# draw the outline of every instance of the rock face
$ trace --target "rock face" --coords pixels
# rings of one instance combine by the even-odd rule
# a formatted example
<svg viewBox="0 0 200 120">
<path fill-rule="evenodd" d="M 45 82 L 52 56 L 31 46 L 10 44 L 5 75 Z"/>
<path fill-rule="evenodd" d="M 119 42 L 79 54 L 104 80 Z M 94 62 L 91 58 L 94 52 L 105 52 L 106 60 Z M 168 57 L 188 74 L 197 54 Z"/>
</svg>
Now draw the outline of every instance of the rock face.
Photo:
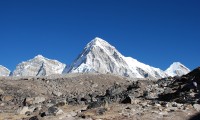
<svg viewBox="0 0 200 120">
<path fill-rule="evenodd" d="M 5 67 L 1 65 L 0 66 L 0 76 L 9 76 L 10 74 L 10 70 L 9 70 Z"/>
<path fill-rule="evenodd" d="M 97 37 L 87 44 L 83 51 L 78 57 L 71 65 L 71 66 L 65 69 L 64 73 L 74 73 L 91 72 L 106 73 L 110 73 L 128 77 L 137 78 L 160 78 L 165 77 L 167 76 L 164 71 L 161 70 L 157 68 L 155 68 L 140 62 L 130 57 L 126 57 L 124 56 L 119 52 L 114 47 L 104 40 L 100 38 Z"/>
<path fill-rule="evenodd" d="M 186 74 L 190 72 L 190 69 L 189 69 L 185 66 L 179 62 L 175 62 L 171 65 L 170 66 L 170 67 L 166 69 L 168 70 L 165 71 L 167 75 L 174 77 L 175 76 L 181 76 Z"/>
<path fill-rule="evenodd" d="M 170 82 L 172 82 L 165 86 L 164 92 L 162 94 L 161 93 L 159 97 L 161 100 L 170 101 L 174 101 L 180 103 L 186 103 L 199 104 L 200 102 L 199 95 L 200 87 L 200 66 L 189 73 L 178 78 L 174 77 L 172 81 L 171 79 Z"/>
<path fill-rule="evenodd" d="M 13 73 L 13 76 L 46 76 L 54 74 L 61 74 L 63 70 L 66 66 L 66 65 L 56 60 L 52 60 L 44 57 L 41 55 L 39 55 L 37 56 L 32 59 L 25 62 L 23 62 L 17 65 L 17 66 Z"/>
</svg>

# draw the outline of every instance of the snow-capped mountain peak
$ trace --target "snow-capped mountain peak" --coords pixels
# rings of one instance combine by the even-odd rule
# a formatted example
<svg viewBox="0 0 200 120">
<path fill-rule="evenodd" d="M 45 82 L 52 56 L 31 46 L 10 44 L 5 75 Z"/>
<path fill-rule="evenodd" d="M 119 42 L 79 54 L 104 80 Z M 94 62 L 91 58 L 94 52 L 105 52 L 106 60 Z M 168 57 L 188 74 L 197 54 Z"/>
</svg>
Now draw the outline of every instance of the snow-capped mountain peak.
<svg viewBox="0 0 200 120">
<path fill-rule="evenodd" d="M 5 67 L 1 65 L 0 66 L 0 76 L 9 76 L 10 74 L 10 70 Z"/>
<path fill-rule="evenodd" d="M 165 72 L 167 73 L 165 74 L 169 74 L 168 75 L 173 77 L 176 76 L 181 76 L 190 72 L 190 69 L 189 69 L 185 66 L 179 62 L 175 62 L 171 64 L 169 68 L 167 68 Z"/>
<path fill-rule="evenodd" d="M 94 47 L 99 47 L 103 49 L 108 49 L 109 47 L 113 49 L 115 49 L 115 47 L 111 45 L 106 41 L 98 37 L 95 37 L 93 40 L 86 45 L 85 49 L 89 49 L 89 50 L 93 48 Z"/>
<path fill-rule="evenodd" d="M 52 60 L 44 57 L 42 55 L 38 55 L 34 57 L 34 58 L 27 61 L 21 63 L 17 65 L 17 66 L 13 73 L 13 76 L 46 76 L 54 74 L 60 74 L 64 71 L 63 70 L 66 66 L 66 65 L 56 60 Z"/>
<path fill-rule="evenodd" d="M 38 59 L 45 59 L 45 57 L 39 54 L 40 55 L 38 55 L 33 58 Z"/>
<path fill-rule="evenodd" d="M 143 78 L 147 77 L 152 78 L 157 78 L 166 77 L 166 74 L 161 70 L 157 68 L 152 67 L 148 65 L 146 65 L 132 58 L 123 56 L 115 47 L 111 45 L 106 41 L 100 38 L 97 37 L 87 44 L 83 51 L 73 63 L 65 72 L 69 73 L 84 72 L 93 72 L 106 73 L 110 73 L 125 76 L 136 78 Z"/>
</svg>

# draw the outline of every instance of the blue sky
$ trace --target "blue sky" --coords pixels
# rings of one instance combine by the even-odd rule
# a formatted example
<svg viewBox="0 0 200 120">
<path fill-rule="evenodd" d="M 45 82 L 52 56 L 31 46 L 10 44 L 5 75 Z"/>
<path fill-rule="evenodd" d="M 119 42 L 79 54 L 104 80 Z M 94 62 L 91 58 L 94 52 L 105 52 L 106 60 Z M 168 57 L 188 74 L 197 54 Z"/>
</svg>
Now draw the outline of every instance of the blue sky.
<svg viewBox="0 0 200 120">
<path fill-rule="evenodd" d="M 104 39 L 117 48 L 120 52 L 126 56 L 130 56 L 142 62 L 165 70 L 173 61 L 179 61 L 191 69 L 199 66 L 200 58 L 199 52 L 200 38 L 200 0 L 0 0 L 0 54 L 1 52 L 0 64 L 5 66 L 12 70 L 14 70 L 17 64 L 21 62 L 32 58 L 38 54 L 41 54 L 46 57 L 56 59 L 62 62 L 69 64 L 75 59 L 89 41 L 97 36 Z"/>
</svg>

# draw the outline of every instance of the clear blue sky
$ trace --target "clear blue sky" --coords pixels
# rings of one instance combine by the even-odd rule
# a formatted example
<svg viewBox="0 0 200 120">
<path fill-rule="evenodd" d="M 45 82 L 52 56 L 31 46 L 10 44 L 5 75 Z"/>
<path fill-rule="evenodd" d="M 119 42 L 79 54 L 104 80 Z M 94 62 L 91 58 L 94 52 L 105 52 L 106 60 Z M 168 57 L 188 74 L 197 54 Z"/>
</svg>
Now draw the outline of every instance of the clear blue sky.
<svg viewBox="0 0 200 120">
<path fill-rule="evenodd" d="M 0 0 L 0 57 L 0 63 L 12 70 L 14 70 L 17 64 L 21 62 L 32 58 L 38 54 L 41 54 L 46 57 L 56 59 L 62 62 L 69 64 L 75 59 L 89 41 L 97 36 L 108 41 L 108 42 L 116 47 L 120 52 L 126 56 L 130 56 L 142 62 L 165 70 L 173 61 L 179 61 L 191 69 L 200 66 L 200 56 L 199 52 L 200 40 L 200 0 Z"/>
</svg>

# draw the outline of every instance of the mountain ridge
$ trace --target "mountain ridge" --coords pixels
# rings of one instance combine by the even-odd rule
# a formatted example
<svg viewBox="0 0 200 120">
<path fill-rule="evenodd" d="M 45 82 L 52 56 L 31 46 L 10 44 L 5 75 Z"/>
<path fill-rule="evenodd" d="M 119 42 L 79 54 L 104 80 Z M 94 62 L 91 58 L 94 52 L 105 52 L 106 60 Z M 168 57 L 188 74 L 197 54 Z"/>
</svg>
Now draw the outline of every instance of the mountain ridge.
<svg viewBox="0 0 200 120">
<path fill-rule="evenodd" d="M 161 78 L 171 76 L 180 76 L 184 74 L 187 74 L 190 70 L 182 64 L 179 62 L 175 62 L 169 66 L 165 71 L 151 66 L 143 63 L 131 57 L 127 57 L 122 55 L 116 48 L 106 41 L 98 37 L 96 37 L 88 43 L 84 48 L 77 58 L 72 62 L 70 66 L 67 65 L 56 60 L 49 59 L 39 54 L 32 59 L 25 61 L 22 62 L 17 65 L 15 70 L 12 73 L 13 76 L 46 76 L 54 74 L 77 73 L 83 73 L 92 72 L 103 73 L 105 74 L 110 73 L 127 77 L 138 78 Z M 177 63 L 176 65 L 172 65 L 175 63 Z"/>
</svg>

